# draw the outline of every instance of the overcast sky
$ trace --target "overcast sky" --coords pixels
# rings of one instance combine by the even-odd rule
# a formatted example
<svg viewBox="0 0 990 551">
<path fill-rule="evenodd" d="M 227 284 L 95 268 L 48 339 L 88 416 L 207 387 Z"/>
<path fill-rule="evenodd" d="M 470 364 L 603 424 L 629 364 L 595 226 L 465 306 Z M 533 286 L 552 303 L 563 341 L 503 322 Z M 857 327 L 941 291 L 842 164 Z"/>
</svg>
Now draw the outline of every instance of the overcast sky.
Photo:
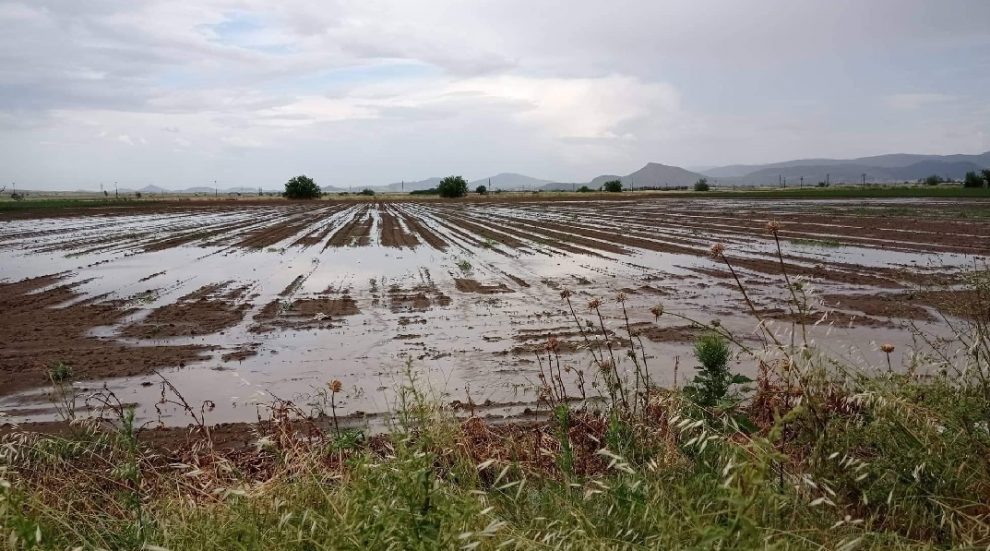
<svg viewBox="0 0 990 551">
<path fill-rule="evenodd" d="M 803 157 L 849 157 L 893 152 L 974 153 L 990 150 L 990 0 L 642 0 L 485 1 L 169 0 L 0 0 L 0 185 L 54 189 L 98 189 L 99 183 L 177 188 L 202 185 L 278 187 L 293 174 L 306 173 L 323 185 L 371 185 L 457 173 L 473 180 L 507 170 L 559 181 L 584 181 L 603 173 L 629 173 L 649 161 L 685 166 L 767 162 Z"/>
</svg>

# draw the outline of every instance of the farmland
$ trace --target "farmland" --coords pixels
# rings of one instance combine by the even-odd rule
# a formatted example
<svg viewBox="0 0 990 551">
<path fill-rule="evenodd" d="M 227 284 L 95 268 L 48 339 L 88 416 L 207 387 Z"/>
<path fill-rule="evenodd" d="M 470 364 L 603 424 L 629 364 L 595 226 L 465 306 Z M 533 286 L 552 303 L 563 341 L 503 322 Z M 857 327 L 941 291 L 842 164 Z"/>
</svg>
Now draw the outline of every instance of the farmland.
<svg viewBox="0 0 990 551">
<path fill-rule="evenodd" d="M 0 303 L 6 319 L 0 329 L 0 406 L 11 421 L 32 422 L 58 419 L 48 391 L 51 370 L 62 365 L 83 392 L 106 387 L 131 404 L 142 421 L 183 426 L 189 419 L 174 407 L 157 406 L 161 373 L 193 403 L 213 402 L 208 418 L 213 423 L 255 420 L 258 407 L 277 397 L 304 407 L 319 400 L 326 383 L 337 378 L 346 384 L 339 411 L 359 424 L 381 422 L 394 407 L 394 390 L 412 369 L 422 373 L 439 402 L 476 406 L 480 415 L 509 418 L 537 409 L 539 367 L 548 337 L 558 338 L 565 358 L 577 370 L 590 369 L 586 345 L 560 292 L 568 290 L 583 319 L 589 300 L 602 299 L 602 323 L 619 348 L 641 341 L 652 380 L 667 386 L 691 377 L 694 365 L 690 350 L 704 323 L 716 321 L 752 344 L 760 339 L 752 309 L 781 335 L 792 335 L 796 322 L 807 322 L 816 344 L 863 365 L 887 366 L 877 343 L 894 343 L 893 363 L 903 368 L 911 361 L 905 352 L 916 331 L 941 332 L 937 311 L 960 312 L 967 296 L 954 288 L 960 270 L 990 250 L 989 204 L 972 200 L 904 199 L 858 201 L 854 210 L 840 200 L 794 201 L 675 199 L 564 201 L 492 198 L 476 202 L 357 201 L 273 202 L 227 201 L 134 203 L 127 208 L 43 210 L 10 215 L 0 228 Z M 803 283 L 811 307 L 803 314 L 790 309 L 783 274 Z M 781 256 L 765 225 L 772 219 L 780 223 Z M 733 271 L 709 250 L 720 242 Z M 650 310 L 659 304 L 669 314 L 659 319 Z"/>
</svg>

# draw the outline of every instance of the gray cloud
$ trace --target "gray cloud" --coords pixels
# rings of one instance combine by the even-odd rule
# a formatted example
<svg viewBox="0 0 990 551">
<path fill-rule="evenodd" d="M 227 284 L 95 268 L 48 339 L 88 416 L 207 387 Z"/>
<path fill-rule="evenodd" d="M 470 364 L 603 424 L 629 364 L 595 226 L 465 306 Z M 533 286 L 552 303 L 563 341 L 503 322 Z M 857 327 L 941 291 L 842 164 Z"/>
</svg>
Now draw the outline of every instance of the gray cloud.
<svg viewBox="0 0 990 551">
<path fill-rule="evenodd" d="M 327 183 L 362 185 L 460 172 L 474 178 L 505 170 L 567 180 L 632 170 L 649 160 L 683 165 L 770 161 L 802 156 L 853 156 L 900 150 L 939 153 L 990 150 L 990 32 L 990 3 L 980 0 L 873 0 L 715 2 L 620 0 L 615 2 L 502 0 L 494 3 L 294 0 L 276 4 L 259 0 L 206 0 L 198 2 L 103 0 L 84 2 L 0 0 L 0 179 L 30 182 L 37 187 L 91 187 L 110 179 L 186 187 L 223 174 L 243 185 L 269 185 L 304 169 Z"/>
</svg>

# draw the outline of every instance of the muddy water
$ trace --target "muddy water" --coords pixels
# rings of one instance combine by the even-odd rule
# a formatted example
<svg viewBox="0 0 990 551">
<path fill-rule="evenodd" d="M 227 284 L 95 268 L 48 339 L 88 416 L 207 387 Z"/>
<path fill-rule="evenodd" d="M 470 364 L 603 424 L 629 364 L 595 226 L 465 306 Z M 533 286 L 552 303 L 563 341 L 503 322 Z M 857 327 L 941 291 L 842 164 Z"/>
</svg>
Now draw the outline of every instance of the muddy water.
<svg viewBox="0 0 990 551">
<path fill-rule="evenodd" d="M 78 328 L 88 337 L 124 347 L 209 345 L 208 359 L 159 369 L 193 405 L 212 400 L 211 422 L 253 420 L 276 397 L 315 409 L 328 380 L 344 381 L 341 414 L 388 412 L 394 405 L 395 391 L 413 373 L 438 400 L 487 403 L 500 412 L 534 406 L 538 353 L 548 334 L 578 345 L 575 323 L 559 292 L 569 288 L 582 323 L 597 322 L 585 306 L 591 298 L 603 298 L 606 329 L 626 337 L 621 305 L 612 300 L 619 291 L 626 293 L 630 323 L 644 338 L 652 379 L 666 385 L 690 377 L 692 329 L 669 315 L 656 321 L 648 310 L 655 305 L 705 322 L 715 319 L 756 345 L 756 327 L 723 263 L 706 255 L 710 244 L 722 241 L 758 308 L 785 314 L 784 293 L 775 244 L 762 228 L 768 218 L 782 219 L 786 265 L 815 295 L 890 292 L 913 288 L 972 263 L 990 245 L 990 228 L 980 222 L 950 221 L 943 227 L 895 217 L 885 220 L 830 215 L 803 222 L 796 213 L 815 210 L 806 202 L 791 204 L 665 201 L 572 203 L 494 201 L 490 204 L 327 204 L 156 210 L 134 214 L 6 221 L 0 229 L 0 280 L 7 282 L 60 273 L 59 285 L 72 284 L 77 297 L 58 308 L 89 300 L 118 304 L 126 313 L 111 325 Z M 911 340 L 904 321 L 841 310 L 810 330 L 810 337 L 822 346 L 860 365 L 887 366 L 878 342 L 898 345 L 892 360 L 899 366 Z M 134 376 L 76 382 L 82 396 L 105 385 L 145 420 L 184 425 L 190 420 L 174 407 L 155 408 L 161 390 L 152 369 L 128 369 Z M 53 419 L 48 392 L 37 373 L 27 374 L 39 382 L 33 390 L 0 393 L 0 409 L 19 422 Z M 594 376 L 589 353 L 570 347 L 565 362 Z M 775 329 L 786 339 L 794 326 L 780 321 Z M 924 329 L 939 333 L 937 325 L 919 320 Z M 71 353 L 59 360 L 72 366 Z"/>
</svg>

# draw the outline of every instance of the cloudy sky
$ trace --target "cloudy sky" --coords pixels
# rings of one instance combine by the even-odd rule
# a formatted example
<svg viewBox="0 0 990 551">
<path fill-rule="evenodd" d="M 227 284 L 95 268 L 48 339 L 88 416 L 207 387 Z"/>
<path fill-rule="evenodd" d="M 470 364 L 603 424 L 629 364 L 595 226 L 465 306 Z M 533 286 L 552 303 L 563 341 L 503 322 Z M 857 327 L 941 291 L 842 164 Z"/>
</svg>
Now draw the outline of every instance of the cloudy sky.
<svg viewBox="0 0 990 551">
<path fill-rule="evenodd" d="M 986 0 L 629 0 L 496 1 L 380 0 L 143 0 L 0 0 L 0 186 L 14 180 L 23 188 L 96 189 L 100 183 L 179 188 L 210 184 L 277 187 L 293 174 L 307 173 L 323 185 L 368 185 L 454 174 L 478 179 L 503 170 L 563 181 L 584 181 L 602 173 L 627 173 L 650 161 L 686 166 L 766 162 L 813 156 L 848 157 L 892 152 L 975 153 L 990 149 L 990 3 Z"/>
</svg>

